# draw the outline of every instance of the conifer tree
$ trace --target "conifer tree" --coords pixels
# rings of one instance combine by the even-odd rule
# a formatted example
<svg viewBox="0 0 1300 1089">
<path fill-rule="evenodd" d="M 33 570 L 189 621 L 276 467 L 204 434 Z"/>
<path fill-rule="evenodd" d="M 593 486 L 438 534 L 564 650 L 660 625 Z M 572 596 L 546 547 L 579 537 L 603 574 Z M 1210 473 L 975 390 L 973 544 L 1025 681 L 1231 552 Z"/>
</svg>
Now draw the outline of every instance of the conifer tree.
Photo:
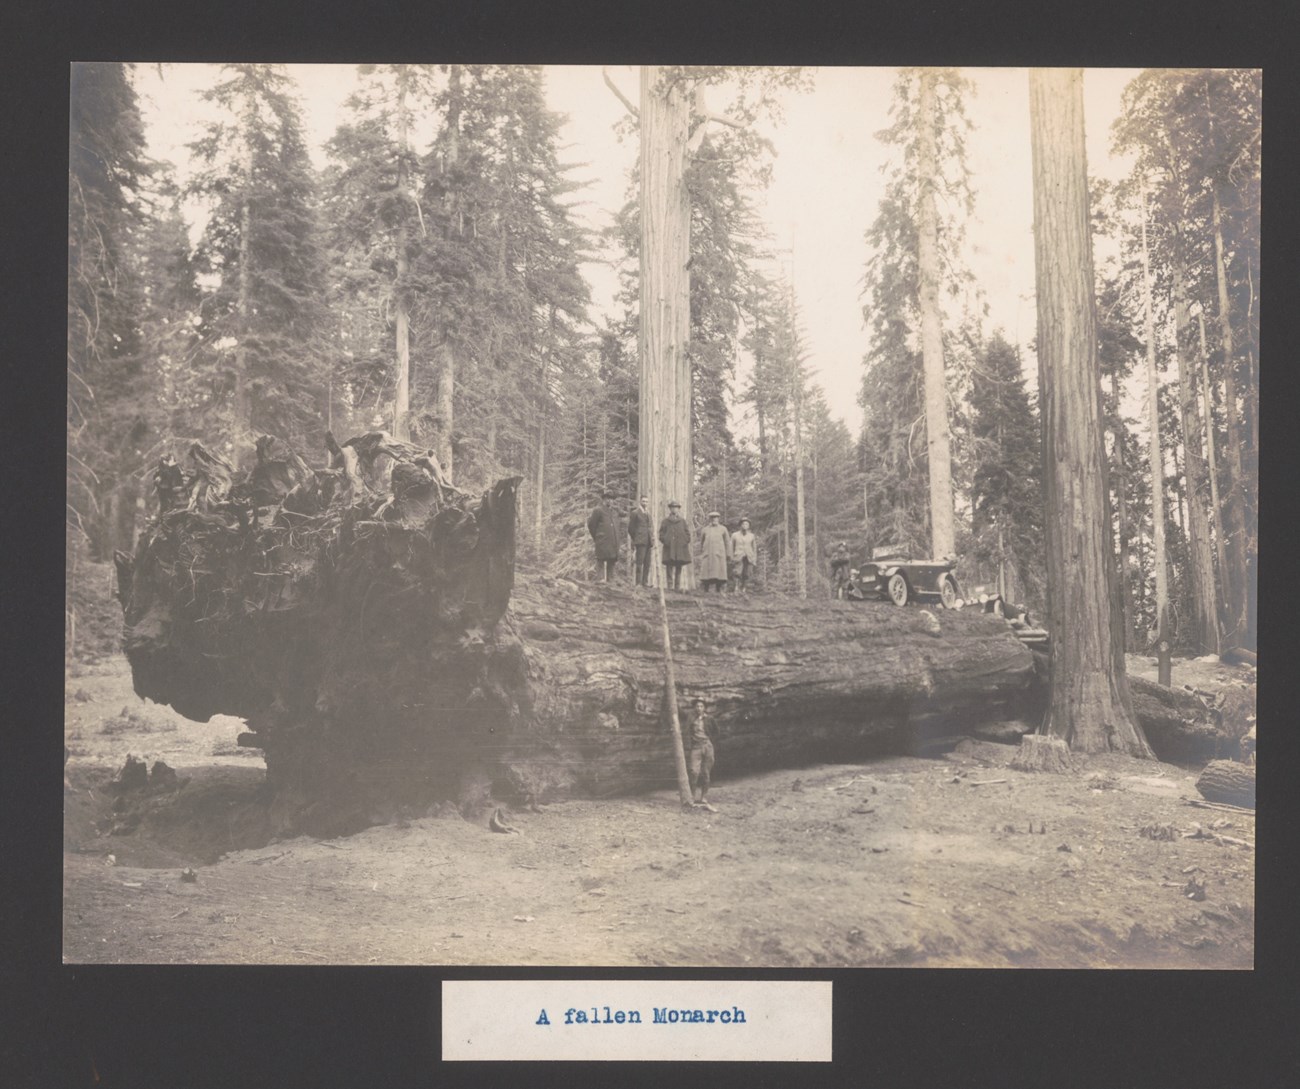
<svg viewBox="0 0 1300 1089">
<path fill-rule="evenodd" d="M 210 202 L 210 214 L 196 253 L 197 272 L 216 281 L 201 304 L 204 347 L 195 357 L 208 386 L 208 435 L 226 437 L 226 451 L 239 460 L 248 456 L 252 434 L 271 433 L 299 445 L 318 446 L 322 434 L 331 344 L 325 297 L 325 270 L 317 217 L 315 177 L 307 151 L 292 81 L 281 65 L 223 64 L 219 81 L 202 96 L 222 108 L 227 119 L 208 124 L 202 137 L 190 146 L 200 166 L 189 192 Z"/>
<path fill-rule="evenodd" d="M 1019 352 L 995 330 L 974 373 L 971 396 L 973 449 L 975 460 L 972 494 L 975 560 L 998 571 L 999 591 L 1009 600 L 1041 604 L 1044 599 L 1043 532 L 1043 507 L 1040 428 L 1024 380 Z"/>
<path fill-rule="evenodd" d="M 76 64 L 72 71 L 69 151 L 68 322 L 68 512 L 70 545 L 88 539 L 94 558 L 107 561 L 115 548 L 130 549 L 133 543 L 142 456 L 152 441 L 153 419 L 149 373 L 143 364 L 142 324 L 146 305 L 138 260 L 141 236 L 147 225 L 143 194 L 155 167 L 147 158 L 140 110 L 127 65 L 109 62 Z"/>
<path fill-rule="evenodd" d="M 866 517 L 873 544 L 894 544 L 912 551 L 953 550 L 953 492 L 949 424 L 945 411 L 952 394 L 942 361 L 948 344 L 940 310 L 940 293 L 959 297 L 972 281 L 960 256 L 964 223 L 974 204 L 965 161 L 965 137 L 970 127 L 962 103 L 971 85 L 954 69 L 903 69 L 895 86 L 891 126 L 876 137 L 897 151 L 886 193 L 865 239 L 872 251 L 867 268 L 864 315 L 872 336 L 862 394 L 864 421 L 861 451 L 866 479 Z M 937 504 L 941 509 L 937 528 L 930 508 Z M 936 197 L 948 214 L 938 215 Z"/>
</svg>

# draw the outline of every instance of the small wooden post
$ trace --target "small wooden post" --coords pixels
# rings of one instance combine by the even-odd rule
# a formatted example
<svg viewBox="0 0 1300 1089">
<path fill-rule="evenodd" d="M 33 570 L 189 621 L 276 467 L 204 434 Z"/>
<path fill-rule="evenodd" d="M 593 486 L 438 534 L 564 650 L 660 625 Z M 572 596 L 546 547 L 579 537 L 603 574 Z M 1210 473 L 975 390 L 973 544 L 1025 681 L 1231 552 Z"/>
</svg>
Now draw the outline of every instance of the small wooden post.
<svg viewBox="0 0 1300 1089">
<path fill-rule="evenodd" d="M 1171 644 L 1167 639 L 1161 638 L 1157 644 L 1158 682 L 1161 686 L 1171 687 L 1171 671 L 1172 667 Z"/>
</svg>

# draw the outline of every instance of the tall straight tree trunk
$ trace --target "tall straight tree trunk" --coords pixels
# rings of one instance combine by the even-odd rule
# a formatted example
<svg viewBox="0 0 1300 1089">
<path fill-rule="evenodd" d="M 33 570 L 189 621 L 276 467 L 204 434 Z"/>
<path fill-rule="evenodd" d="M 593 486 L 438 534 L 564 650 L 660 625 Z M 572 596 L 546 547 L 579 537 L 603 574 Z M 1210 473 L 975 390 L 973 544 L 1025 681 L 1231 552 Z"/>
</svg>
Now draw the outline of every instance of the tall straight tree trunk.
<svg viewBox="0 0 1300 1089">
<path fill-rule="evenodd" d="M 1111 389 L 1117 420 L 1114 435 L 1116 462 L 1118 471 L 1115 489 L 1117 500 L 1118 522 L 1119 590 L 1123 623 L 1124 642 L 1126 647 L 1133 631 L 1131 610 L 1129 578 L 1130 561 L 1128 539 L 1127 468 L 1122 429 L 1119 414 L 1120 395 L 1117 367 L 1111 371 Z"/>
<path fill-rule="evenodd" d="M 454 478 L 454 450 L 456 361 L 453 331 L 448 323 L 444 322 L 437 350 L 437 397 L 439 428 L 435 450 L 449 482 Z M 447 142 L 446 160 L 449 169 L 454 170 L 458 161 L 459 147 L 459 126 L 462 101 L 462 66 L 452 64 L 449 69 L 449 90 L 446 122 Z M 459 202 L 459 183 L 453 180 L 448 220 L 450 229 L 459 235 L 462 230 Z"/>
<path fill-rule="evenodd" d="M 1247 541 L 1243 497 L 1242 439 L 1238 417 L 1238 400 L 1235 369 L 1236 363 L 1226 271 L 1220 205 L 1217 181 L 1212 190 L 1212 219 L 1214 234 L 1216 280 L 1218 295 L 1218 314 L 1223 352 L 1224 406 L 1227 433 L 1228 493 L 1226 497 L 1227 533 L 1227 553 L 1230 566 L 1226 583 L 1228 606 L 1225 635 L 1229 644 L 1250 645 L 1254 640 L 1249 628 Z"/>
<path fill-rule="evenodd" d="M 1103 430 L 1096 334 L 1095 291 L 1090 235 L 1081 69 L 1032 69 L 1029 76 L 1032 156 L 1039 382 L 1042 411 L 1049 613 L 1052 629 L 1050 704 L 1041 732 L 1063 740 L 1075 751 L 1094 752 L 1117 750 L 1150 758 L 1152 752 L 1134 718 L 1117 624 L 1120 609 L 1107 509 Z"/>
<path fill-rule="evenodd" d="M 931 553 L 936 558 L 955 555 L 954 511 L 946 388 L 938 292 L 939 266 L 937 215 L 934 188 L 937 182 L 935 75 L 934 70 L 923 70 L 920 78 L 918 179 L 920 191 L 918 225 L 918 260 L 920 279 L 921 340 L 923 365 L 930 501 Z"/>
<path fill-rule="evenodd" d="M 404 208 L 396 228 L 396 276 L 394 287 L 396 376 L 393 412 L 393 436 L 401 441 L 409 441 L 410 377 L 410 337 L 406 295 L 409 264 L 406 213 Z M 404 66 L 400 66 L 397 76 L 398 86 L 397 117 L 399 154 L 398 173 L 398 191 L 403 200 L 407 197 L 409 188 L 407 154 L 409 149 L 408 119 L 406 110 L 407 74 Z"/>
<path fill-rule="evenodd" d="M 1156 618 L 1154 642 L 1165 639 L 1168 633 L 1168 573 L 1165 543 L 1164 482 L 1163 459 L 1160 436 L 1158 398 L 1159 384 L 1156 357 L 1155 330 L 1151 277 L 1147 237 L 1147 195 L 1144 181 L 1141 191 L 1141 234 L 1148 392 L 1149 459 L 1151 479 L 1151 493 L 1156 594 Z"/>
<path fill-rule="evenodd" d="M 794 384 L 794 443 L 796 494 L 796 539 L 798 552 L 796 566 L 797 589 L 801 597 L 807 597 L 807 560 L 805 486 L 802 432 L 803 379 L 797 359 L 792 361 Z"/>
<path fill-rule="evenodd" d="M 539 423 L 536 463 L 534 540 L 537 557 L 541 557 L 544 538 L 544 492 L 546 449 L 546 423 L 542 419 Z M 588 491 L 584 487 L 584 494 Z"/>
<path fill-rule="evenodd" d="M 1175 248 L 1173 268 L 1174 310 L 1179 381 L 1179 401 L 1184 451 L 1184 464 L 1195 644 L 1199 654 L 1218 654 L 1221 650 L 1219 635 L 1213 555 L 1207 511 L 1206 463 L 1198 407 L 1196 372 L 1189 357 L 1189 312 L 1182 234 L 1174 238 Z"/>
<path fill-rule="evenodd" d="M 651 65 L 640 68 L 640 211 L 641 216 L 639 337 L 640 387 L 638 482 L 640 493 L 650 497 L 650 509 L 661 519 L 671 498 L 680 502 L 688 520 L 694 518 L 691 416 L 691 371 L 689 355 L 689 309 L 690 205 L 685 180 L 691 96 L 680 81 L 670 81 L 662 67 Z M 695 586 L 693 564 L 682 571 L 683 587 Z"/>
<path fill-rule="evenodd" d="M 1223 511 L 1219 492 L 1212 387 L 1209 379 L 1207 342 L 1203 312 L 1198 311 L 1199 359 L 1207 451 L 1207 460 L 1211 502 L 1210 519 L 1215 547 L 1218 574 L 1217 599 L 1222 617 L 1225 607 L 1225 585 L 1228 575 L 1223 526 Z"/>
<path fill-rule="evenodd" d="M 238 325 L 232 405 L 233 421 L 231 437 L 235 459 L 241 458 L 249 447 L 248 437 L 253 429 L 252 406 L 248 371 L 249 363 L 246 341 L 250 333 L 252 272 L 252 197 L 254 158 L 252 131 L 256 118 L 256 105 L 251 90 L 246 97 L 243 141 L 241 152 L 244 192 L 240 207 L 239 280 L 236 307 Z"/>
</svg>

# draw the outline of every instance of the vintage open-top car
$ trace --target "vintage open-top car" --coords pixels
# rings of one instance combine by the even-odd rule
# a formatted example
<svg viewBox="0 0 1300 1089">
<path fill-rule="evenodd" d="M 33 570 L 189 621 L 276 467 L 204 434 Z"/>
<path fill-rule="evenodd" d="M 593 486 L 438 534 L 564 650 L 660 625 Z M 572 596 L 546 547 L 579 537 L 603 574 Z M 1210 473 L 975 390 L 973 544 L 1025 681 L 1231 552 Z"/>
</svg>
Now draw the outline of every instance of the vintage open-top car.
<svg viewBox="0 0 1300 1089">
<path fill-rule="evenodd" d="M 874 548 L 871 562 L 851 571 L 844 595 L 851 600 L 886 599 L 901 607 L 915 598 L 937 598 L 945 608 L 957 608 L 961 597 L 954 571 L 958 561 L 954 558 L 945 560 L 914 560 L 906 558 L 893 547 Z"/>
</svg>

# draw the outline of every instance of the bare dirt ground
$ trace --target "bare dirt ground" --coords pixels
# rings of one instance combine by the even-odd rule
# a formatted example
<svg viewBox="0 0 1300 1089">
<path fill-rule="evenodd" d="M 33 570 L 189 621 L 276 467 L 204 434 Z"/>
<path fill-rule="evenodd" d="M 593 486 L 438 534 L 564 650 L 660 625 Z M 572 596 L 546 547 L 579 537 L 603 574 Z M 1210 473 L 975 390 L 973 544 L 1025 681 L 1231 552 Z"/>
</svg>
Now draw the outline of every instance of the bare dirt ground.
<svg viewBox="0 0 1300 1089">
<path fill-rule="evenodd" d="M 65 961 L 78 963 L 527 964 L 531 965 L 1137 967 L 1252 968 L 1255 852 L 1217 837 L 1254 842 L 1254 813 L 1192 807 L 1196 769 L 1112 756 L 1094 759 L 1070 776 L 1021 773 L 1007 768 L 1014 747 L 969 740 L 937 758 L 891 757 L 854 765 L 823 765 L 714 782 L 715 813 L 680 811 L 675 792 L 601 801 L 571 801 L 505 815 L 520 834 L 492 834 L 482 813 L 468 820 L 451 806 L 334 841 L 268 839 L 262 760 L 234 745 L 238 719 L 196 724 L 133 696 L 127 664 L 119 657 L 75 668 L 68 680 L 66 733 L 70 756 L 65 794 Z M 128 753 L 174 767 L 180 780 L 121 800 L 108 786 Z M 1208 689 L 1235 674 L 1227 666 L 1178 662 L 1173 681 Z M 1132 659 L 1133 672 L 1155 669 L 1153 660 Z"/>
</svg>

